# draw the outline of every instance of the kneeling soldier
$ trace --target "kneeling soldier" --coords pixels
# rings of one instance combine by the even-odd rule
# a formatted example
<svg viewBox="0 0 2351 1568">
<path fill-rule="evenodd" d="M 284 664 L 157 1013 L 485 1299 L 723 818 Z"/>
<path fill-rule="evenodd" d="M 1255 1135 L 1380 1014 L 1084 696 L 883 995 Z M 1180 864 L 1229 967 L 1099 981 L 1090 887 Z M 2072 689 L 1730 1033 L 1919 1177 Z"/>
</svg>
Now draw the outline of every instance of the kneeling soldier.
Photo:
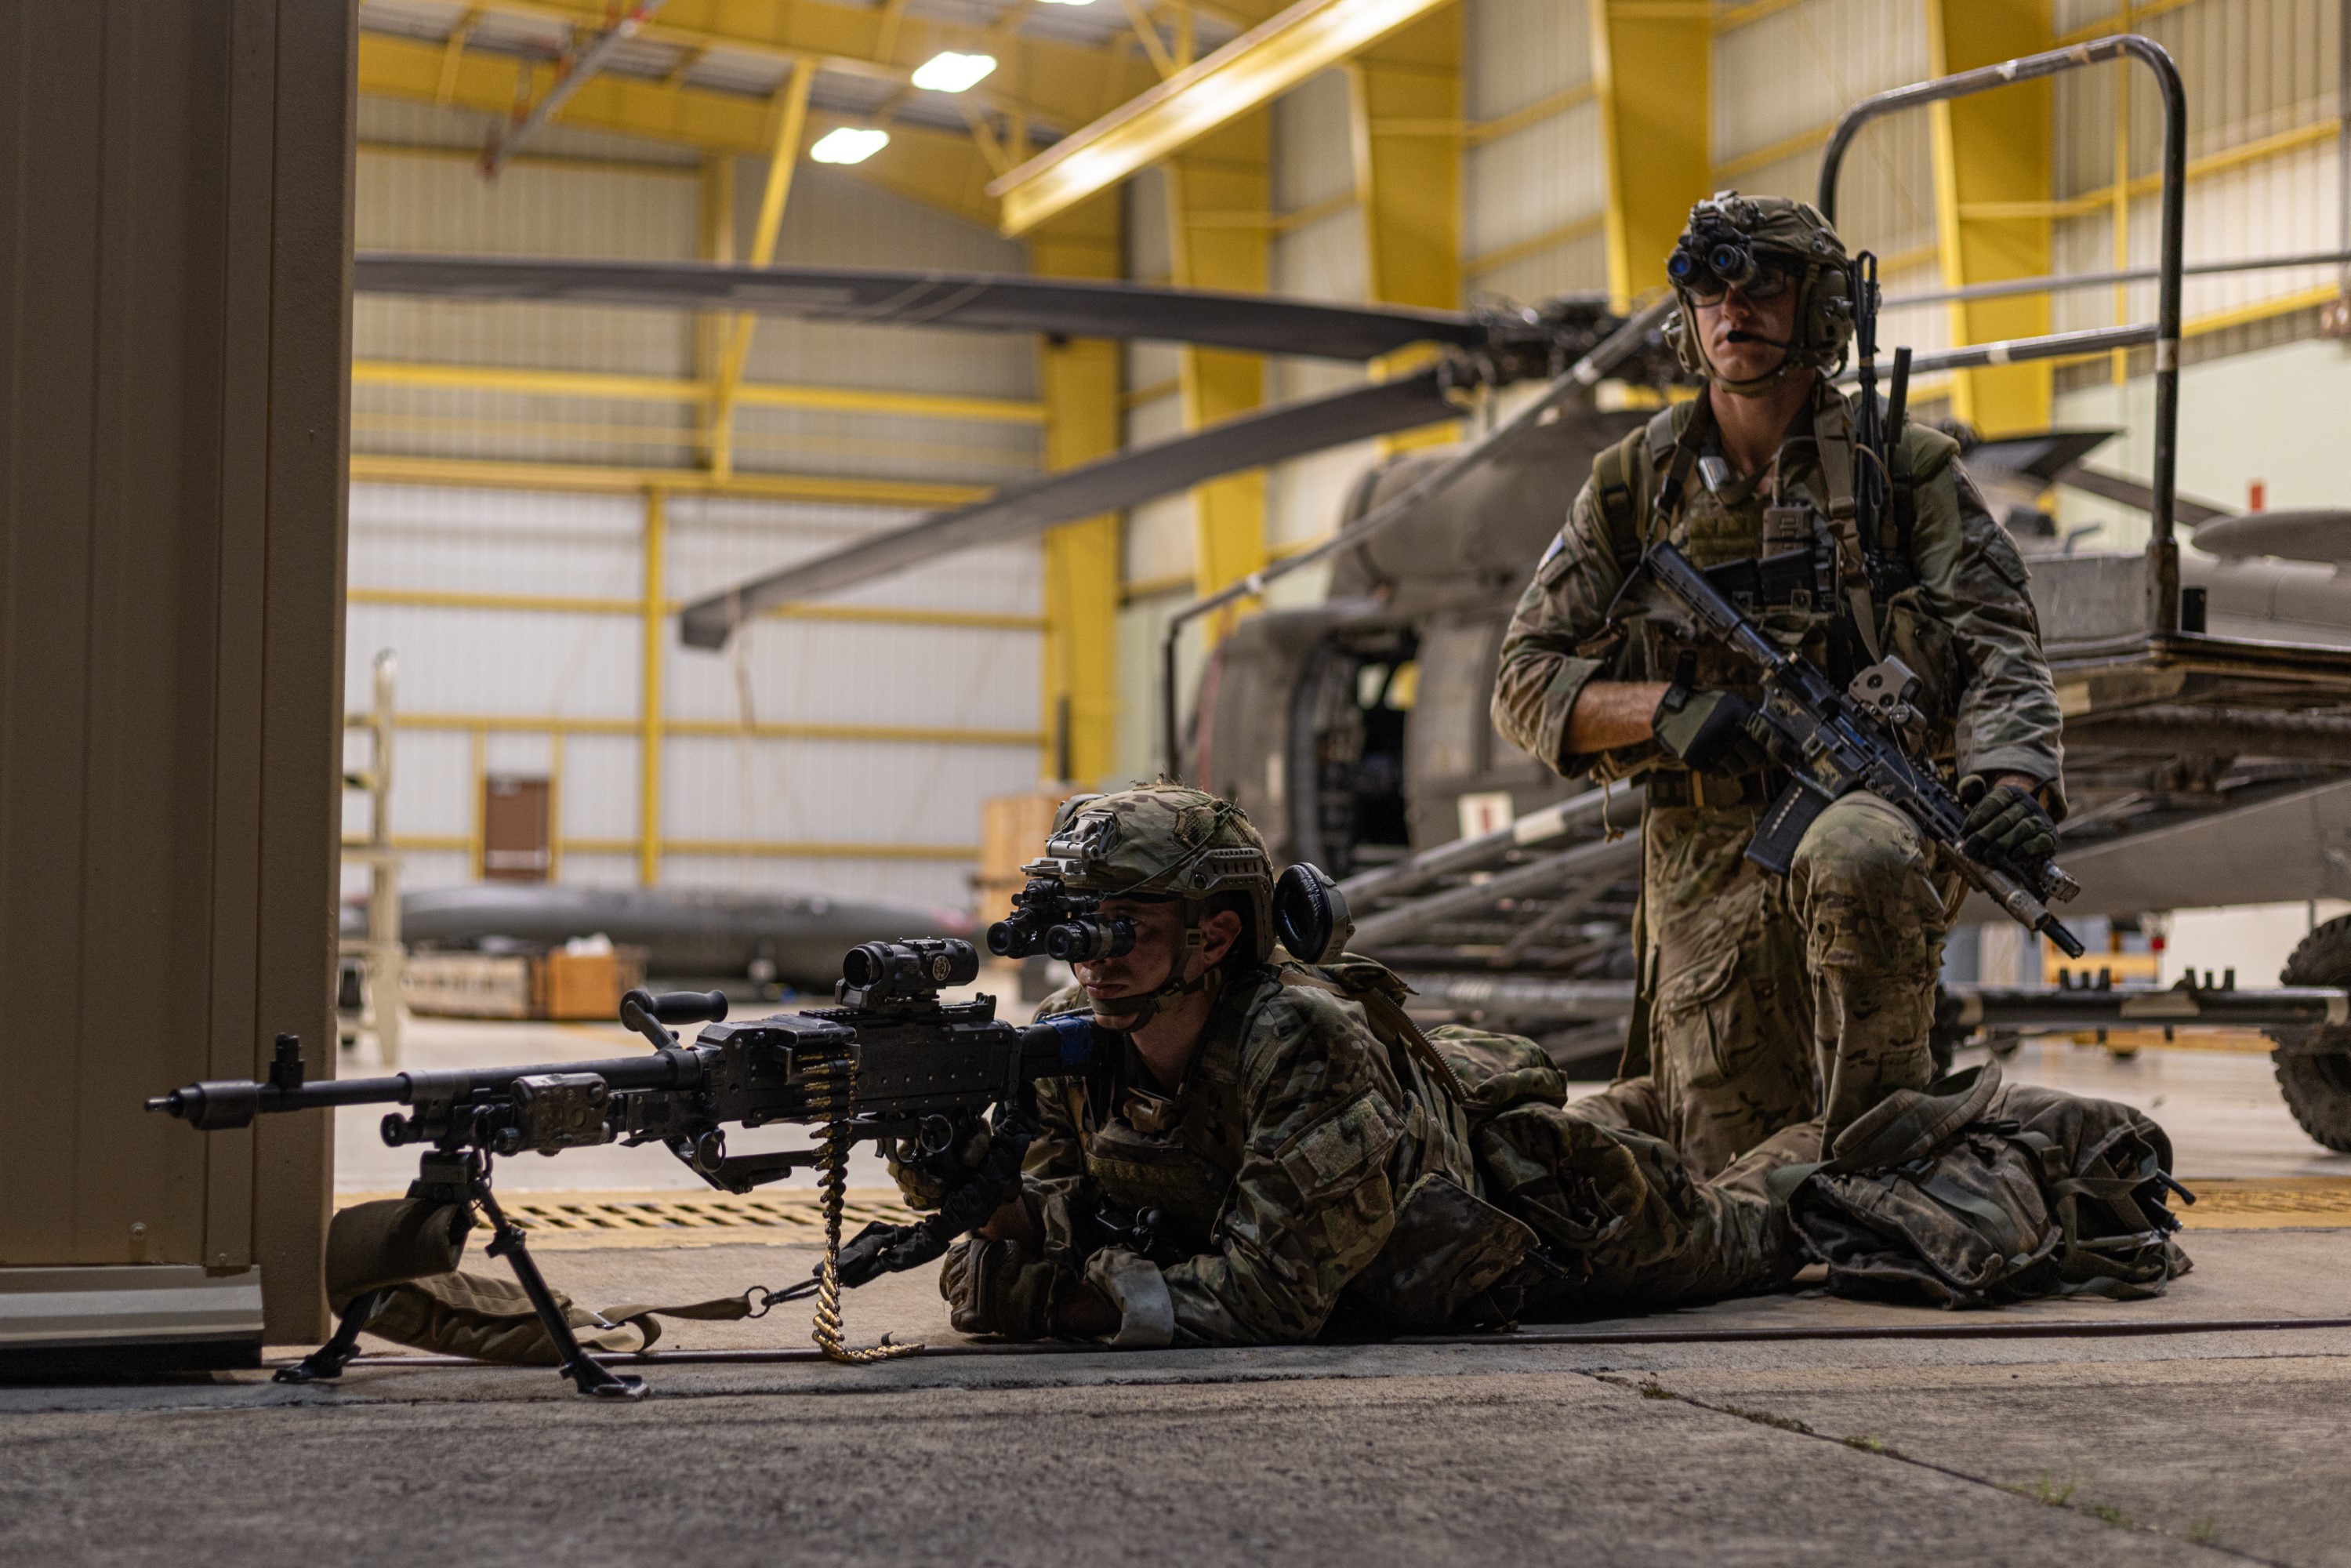
<svg viewBox="0 0 2351 1568">
<path fill-rule="evenodd" d="M 1782 878 L 1743 858 L 1760 819 L 1787 777 L 1750 734 L 1756 672 L 1734 653 L 1644 622 L 1628 636 L 1609 626 L 1611 601 L 1646 547 L 1670 539 L 1701 567 L 1802 550 L 1813 562 L 1757 619 L 1842 684 L 1881 656 L 1899 656 L 1921 676 L 1926 754 L 1955 761 L 1981 852 L 2031 864 L 2054 847 L 2053 812 L 2062 813 L 2060 715 L 2020 556 L 1959 467 L 1950 438 L 1913 423 L 1895 447 L 1884 537 L 1862 538 L 1854 519 L 1854 411 L 1832 382 L 1854 327 L 1844 243 L 1814 209 L 1785 198 L 1723 194 L 1697 205 L 1669 266 L 1681 309 L 1667 333 L 1684 366 L 1708 385 L 1603 455 L 1521 600 L 1502 648 L 1492 716 L 1504 736 L 1563 775 L 1646 779 L 1640 969 L 1648 1025 L 1628 1077 L 1574 1113 L 1668 1140 L 1698 1176 L 1756 1185 L 1771 1166 L 1823 1159 L 1844 1130 L 1891 1092 L 1926 1086 L 1947 884 L 1915 825 L 1873 794 L 1850 793 L 1817 818 Z"/>
</svg>

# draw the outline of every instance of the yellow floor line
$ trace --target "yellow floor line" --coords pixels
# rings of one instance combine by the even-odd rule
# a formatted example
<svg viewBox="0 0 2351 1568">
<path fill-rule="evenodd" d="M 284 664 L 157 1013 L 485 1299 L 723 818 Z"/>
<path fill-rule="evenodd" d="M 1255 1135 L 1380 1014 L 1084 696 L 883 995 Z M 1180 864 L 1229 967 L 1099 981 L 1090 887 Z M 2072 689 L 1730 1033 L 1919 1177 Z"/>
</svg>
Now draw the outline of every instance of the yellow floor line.
<svg viewBox="0 0 2351 1568">
<path fill-rule="evenodd" d="M 812 1189 L 790 1188 L 742 1196 L 689 1189 L 580 1191 L 500 1194 L 500 1205 L 528 1230 L 533 1250 L 705 1247 L 720 1245 L 814 1245 L 821 1241 L 823 1223 L 820 1195 Z M 843 1195 L 844 1235 L 852 1235 L 873 1219 L 903 1225 L 914 1218 L 893 1188 L 851 1188 Z M 338 1208 L 402 1195 L 399 1192 L 338 1193 Z"/>
<path fill-rule="evenodd" d="M 2237 1180 L 2189 1179 L 2186 1184 L 2199 1199 L 2192 1207 L 2174 1200 L 2172 1207 L 2188 1229 L 2318 1228 L 2351 1228 L 2351 1177 L 2289 1177 Z"/>
</svg>

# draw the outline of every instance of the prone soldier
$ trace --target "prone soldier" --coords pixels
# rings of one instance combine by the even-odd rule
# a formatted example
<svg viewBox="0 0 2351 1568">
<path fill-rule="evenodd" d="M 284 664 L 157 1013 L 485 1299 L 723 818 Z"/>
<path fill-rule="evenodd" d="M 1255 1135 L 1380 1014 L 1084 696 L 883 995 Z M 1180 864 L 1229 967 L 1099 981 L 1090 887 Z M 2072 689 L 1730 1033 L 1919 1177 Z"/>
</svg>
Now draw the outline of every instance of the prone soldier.
<svg viewBox="0 0 2351 1568">
<path fill-rule="evenodd" d="M 1102 1049 L 1084 1073 L 1037 1084 L 1038 1125 L 1019 1193 L 947 1257 L 940 1282 L 957 1330 L 1027 1340 L 1054 1334 L 1136 1346 L 1286 1343 L 1329 1336 L 1492 1326 L 1553 1306 L 1683 1300 L 1744 1288 L 1767 1246 L 1761 1205 L 1679 1179 L 1677 1161 L 1659 1139 L 1568 1116 L 1564 1079 L 1531 1040 L 1449 1027 L 1421 1033 L 1404 1010 L 1405 984 L 1372 960 L 1319 952 L 1301 963 L 1276 947 L 1273 870 L 1262 841 L 1238 808 L 1196 789 L 1165 783 L 1065 801 L 1022 900 L 1056 920 L 1080 983 L 1047 999 L 1038 1017 L 1091 1012 Z M 967 1148 L 925 1158 L 902 1146 L 892 1168 L 916 1207 L 934 1207 L 985 1151 Z"/>
<path fill-rule="evenodd" d="M 1638 943 L 1641 1003 L 1624 1078 L 1568 1113 L 1668 1141 L 1696 1178 L 1759 1196 L 1772 1167 L 1824 1158 L 1843 1130 L 1894 1090 L 1923 1088 L 1931 1076 L 1928 1040 L 1951 879 L 1909 819 L 1866 791 L 1844 795 L 1817 818 L 1782 877 L 1744 858 L 1760 817 L 1785 782 L 1754 719 L 1755 671 L 1729 651 L 1654 623 L 1613 623 L 1610 607 L 1647 545 L 1670 540 L 1702 568 L 1806 549 L 1815 570 L 1767 574 L 1782 590 L 1754 618 L 1842 684 L 1882 656 L 1897 656 L 1920 676 L 1927 753 L 1955 761 L 1969 806 L 1967 853 L 2029 865 L 2047 857 L 2062 810 L 2060 716 L 2020 557 L 1959 467 L 1950 438 L 1913 423 L 1893 444 L 1883 527 L 1865 538 L 1854 507 L 1855 411 L 1831 382 L 1844 363 L 1855 320 L 1844 245 L 1813 207 L 1783 198 L 1722 193 L 1698 204 L 1667 267 L 1680 306 L 1667 336 L 1704 390 L 1603 454 L 1518 607 L 1501 652 L 1492 716 L 1505 737 L 1564 776 L 1646 780 Z"/>
</svg>

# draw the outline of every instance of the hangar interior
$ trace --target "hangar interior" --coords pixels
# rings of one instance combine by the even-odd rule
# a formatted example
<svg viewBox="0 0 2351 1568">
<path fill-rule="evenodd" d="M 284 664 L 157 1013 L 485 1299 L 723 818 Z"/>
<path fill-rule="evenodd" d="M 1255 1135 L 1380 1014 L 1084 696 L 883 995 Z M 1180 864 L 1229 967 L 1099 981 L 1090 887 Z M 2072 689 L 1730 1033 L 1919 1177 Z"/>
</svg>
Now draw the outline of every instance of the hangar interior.
<svg viewBox="0 0 2351 1568">
<path fill-rule="evenodd" d="M 2338 1438 L 2351 1355 L 2351 508 L 2337 458 L 2351 388 L 2351 0 L 21 0 L 0 15 L 0 977 L 18 1016 L 0 1035 L 0 1521 L 11 1562 L 460 1563 L 1142 1560 L 1219 1563 L 2342 1562 Z M 1708 770 L 1586 788 L 1515 749 L 1489 716 L 1506 619 L 1599 450 L 1702 390 L 1667 341 L 1666 258 L 1696 201 L 1724 190 L 1814 200 L 1877 269 L 1879 376 L 1962 445 L 1996 602 L 2041 622 L 2017 703 L 2064 742 L 2065 821 L 2012 813 L 2057 849 L 1907 862 L 1904 904 L 1833 910 L 1740 862 L 1684 909 L 1667 1066 L 1651 861 Z M 978 946 L 1016 891 L 1074 942 L 1193 944 L 1232 907 L 1113 911 L 1021 883 L 1060 802 L 1166 770 L 1245 806 L 1280 875 L 1285 976 L 1228 968 L 1291 1006 L 1235 1022 L 1206 977 L 1030 1017 L 1065 967 Z M 1835 788 L 1901 796 L 1908 690 L 1882 658 L 1833 699 L 1879 766 Z M 1028 1163 L 1058 1103 L 1084 1168 L 1050 1227 Z M 1625 1110 L 1693 1063 L 1721 1092 L 1657 1136 Z M 1967 806 L 1938 783 L 1876 812 L 1959 841 Z M 1800 792 L 1780 756 L 1731 777 L 1760 821 Z M 1819 593 L 1838 583 L 1827 502 L 1803 517 Z M 1966 1245 L 1909 1257 L 1892 1209 Z"/>
<path fill-rule="evenodd" d="M 1325 391 L 1368 372 L 1332 361 L 1233 356 L 1144 341 L 1061 375 L 1040 340 L 1014 334 L 515 301 L 458 302 L 360 295 L 353 308 L 347 713 L 364 715 L 379 651 L 398 655 L 399 753 L 390 823 L 411 889 L 473 880 L 483 870 L 486 779 L 523 779 L 546 791 L 548 875 L 584 885 L 773 886 L 967 904 L 985 800 L 1060 778 L 1094 786 L 1158 768 L 1157 634 L 1167 610 L 1331 533 L 1356 480 L 1394 448 L 1447 439 L 1461 426 L 1340 445 L 1031 544 L 971 549 L 758 622 L 723 655 L 681 648 L 662 624 L 674 602 L 1118 444 L 1151 443 L 1248 407 Z M 2189 259 L 2247 260 L 2340 249 L 2336 10 L 2321 3 L 1953 6 L 1830 0 L 1726 5 L 1671 21 L 1576 0 L 1474 0 L 1415 7 L 1382 41 L 1226 115 L 1212 136 L 1011 238 L 988 185 L 1029 142 L 1068 134 L 1262 19 L 1244 7 L 937 5 L 662 9 L 488 180 L 482 148 L 597 6 L 369 0 L 359 8 L 354 234 L 358 249 L 1079 274 L 1332 300 L 1455 307 L 1654 288 L 1681 209 L 1713 188 L 1811 196 L 1829 127 L 1853 102 L 1943 68 L 2129 29 L 2168 46 L 2190 89 Z M 2158 107 L 2144 83 L 2111 68 L 2060 77 L 2033 109 L 1971 120 L 1953 137 L 1919 113 L 1865 130 L 1847 175 L 1846 234 L 1879 256 L 1887 300 L 2007 277 L 2114 270 L 2153 261 Z M 2319 326 L 2336 276 L 2323 265 L 2189 278 L 2180 489 L 2224 507 L 2325 505 L 2344 355 Z M 2143 473 L 2150 400 L 2146 351 L 2074 363 L 1922 379 L 1914 403 L 1998 434 L 2059 424 L 2118 426 L 2104 464 Z M 1919 348 L 2145 319 L 2153 283 L 1962 304 L 1888 305 L 1882 338 Z M 2140 544 L 2145 515 L 2061 487 L 2059 523 L 2085 549 Z M 1001 60 L 981 85 L 957 96 L 908 88 L 907 65 L 977 36 Z M 852 166 L 809 161 L 806 149 L 850 123 L 888 129 L 890 145 Z M 1322 568 L 1285 579 L 1274 603 L 1318 599 Z"/>
<path fill-rule="evenodd" d="M 2177 365 L 2145 343 L 1920 373 L 1909 408 L 1998 445 L 2087 427 L 2096 460 L 2025 486 L 2040 564 L 2144 549 L 2163 372 L 2179 372 L 2178 486 L 2205 521 L 2333 507 L 2351 318 L 2351 133 L 2342 10 L 2316 0 L 361 0 L 351 9 L 253 6 L 223 22 L 114 5 L 58 19 L 53 73 L 30 19 L 16 54 L 9 465 L 12 745 L 0 813 L 11 926 L 0 957 L 28 988 L 77 976 L 71 1050 L 37 1055 L 27 1082 L 78 1110 L 0 1157 L 26 1194 L 0 1274 L 50 1328 L 142 1269 L 244 1293 L 222 1311 L 276 1345 L 321 1337 L 317 1265 L 334 1204 L 404 1180 L 362 1114 L 197 1143 L 138 1107 L 169 1081 L 266 1072 L 281 1032 L 309 1040 L 312 1073 L 402 1061 L 396 898 L 502 889 L 787 898 L 810 921 L 862 904 L 969 936 L 1064 795 L 1153 775 L 1201 762 L 1217 657 L 1275 616 L 1359 591 L 1332 539 L 1415 464 L 1506 426 L 1612 324 L 1652 302 L 1689 204 L 1718 189 L 1811 198 L 1839 119 L 1873 94 L 2002 60 L 2139 34 L 2169 53 L 2185 82 L 2185 285 Z M 1884 347 L 1941 351 L 2147 321 L 2157 310 L 2166 115 L 2147 78 L 2109 64 L 1867 124 L 1845 158 L 1838 222 L 1880 267 Z M 2283 761 L 2163 787 L 2307 813 L 2247 824 L 2291 875 L 2270 898 L 2183 852 L 2092 915 L 2107 977 L 2161 986 L 2215 969 L 2261 985 L 2341 904 L 2351 831 L 2305 798 L 2351 757 L 2343 712 L 2252 715 Z M 746 611 L 758 582 L 1004 493 L 1300 402 L 1405 382 L 1437 364 L 1484 366 L 1428 419 L 1316 444 L 1073 521 L 1064 517 Z M 1537 371 L 1418 345 L 1349 358 L 971 325 L 971 275 L 1453 314 L 1458 342 L 1551 333 Z M 1452 876 L 1457 906 L 1545 832 L 1619 835 L 1514 753 L 1517 781 L 1412 800 L 1393 771 L 1374 805 L 1395 820 L 1336 845 L 1343 873 Z M 1547 915 L 1453 943 L 1498 972 L 1542 937 L 1583 1065 L 1605 1077 L 1628 1011 L 1624 848 Z M 589 303 L 536 285 L 432 290 L 379 281 L 404 257 L 789 269 L 800 298 Z M 607 1034 L 623 963 L 589 940 L 603 1000 L 567 1009 L 550 968 L 494 1023 L 418 1025 L 407 1060 L 441 1066 L 577 1055 L 563 1030 Z M 1428 674 L 1405 636 L 1353 657 L 1332 689 L 1360 736 L 1440 705 L 1479 756 L 1509 751 L 1484 719 L 1490 657 Z M 2306 551 L 2252 618 L 2322 652 L 2351 645 L 2329 556 Z M 2060 977 L 2043 951 L 1989 915 L 1963 913 L 1947 979 L 2043 988 Z M 1532 503 L 1541 528 L 1499 564 L 1456 552 L 1506 604 L 1573 489 L 1573 472 Z M 1251 757 L 1229 789 L 1273 824 L 1304 772 L 1281 751 Z M 1680 389 L 1598 375 L 1586 413 L 1627 430 Z M 762 947 L 673 975 L 807 990 Z M 638 1167 L 567 1161 L 543 1186 L 643 1186 Z M 2261 1080 L 2287 1176 L 2325 1172 Z M 1307 560 L 1227 612 L 1178 623 L 1197 600 Z M 904 273 L 878 297 L 810 277 Z M 1416 545 L 1434 580 L 1457 542 L 1440 532 Z M 2147 1041 L 2079 1030 L 2119 1061 Z M 1455 1015 L 1500 1005 L 1478 975 Z M 2091 814 L 2153 810 L 2143 789 Z"/>
</svg>

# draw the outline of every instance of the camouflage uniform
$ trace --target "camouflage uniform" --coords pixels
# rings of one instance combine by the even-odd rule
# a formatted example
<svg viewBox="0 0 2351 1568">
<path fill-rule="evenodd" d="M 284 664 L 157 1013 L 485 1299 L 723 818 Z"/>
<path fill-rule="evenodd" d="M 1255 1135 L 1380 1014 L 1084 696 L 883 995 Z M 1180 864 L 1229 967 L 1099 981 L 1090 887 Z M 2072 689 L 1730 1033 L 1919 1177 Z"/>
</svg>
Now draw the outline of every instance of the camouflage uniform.
<svg viewBox="0 0 2351 1568">
<path fill-rule="evenodd" d="M 1023 1197 L 1045 1239 L 1041 1257 L 1019 1259 L 1052 1282 L 1029 1288 L 1047 1299 L 1081 1276 L 1108 1291 L 1124 1311 L 1123 1342 L 1222 1344 L 1310 1341 L 1333 1327 L 1364 1330 L 1464 1326 L 1512 1315 L 1488 1290 L 1516 1269 L 1538 1239 L 1527 1227 L 1484 1202 L 1462 1115 L 1412 1061 L 1399 1064 L 1370 1030 L 1357 1003 L 1262 967 L 1225 987 L 1183 1084 L 1165 1093 L 1129 1047 L 1099 1075 L 1040 1084 L 1042 1134 L 1029 1151 Z M 952 1259 L 942 1281 L 957 1327 L 968 1332 L 1042 1333 L 1043 1320 L 987 1322 L 971 1287 L 1011 1260 Z M 1086 1009 L 1084 993 L 1072 988 L 1048 1001 L 1040 1014 Z M 1165 1338 L 1134 1332 L 1156 1318 L 1164 1298 Z"/>
<path fill-rule="evenodd" d="M 1784 1211 L 1689 1180 L 1670 1143 L 1568 1114 L 1564 1077 L 1531 1040 L 1454 1027 L 1420 1033 L 1404 1011 L 1406 986 L 1377 963 L 1349 955 L 1318 968 L 1280 958 L 1271 938 L 1271 877 L 1261 842 L 1237 809 L 1195 789 L 1165 785 L 1067 801 L 1031 877 L 1093 896 L 1185 895 L 1188 945 L 1211 898 L 1243 893 L 1251 908 L 1181 1084 L 1165 1090 L 1123 1036 L 1084 1075 L 1041 1082 L 1019 1198 L 1029 1222 L 1001 1238 L 970 1238 L 950 1250 L 940 1283 L 958 1331 L 1032 1339 L 1050 1332 L 1057 1304 L 1090 1285 L 1118 1306 L 1121 1344 L 1228 1344 L 1500 1323 L 1520 1310 L 1672 1301 L 1769 1286 L 1792 1268 Z M 935 1207 L 944 1193 L 893 1161 L 893 1171 L 917 1207 Z M 1073 987 L 1047 1000 L 1039 1017 L 1086 1009 L 1085 993 Z M 1172 976 L 1148 1001 L 1190 992 Z"/>
<path fill-rule="evenodd" d="M 1645 815 L 1640 976 L 1647 1004 L 1646 1071 L 1574 1107 L 1573 1113 L 1667 1139 L 1698 1176 L 1759 1189 L 1764 1167 L 1809 1158 L 1891 1089 L 1924 1087 L 1931 1075 L 1927 1040 L 1945 925 L 1934 857 L 1908 820 L 1871 795 L 1851 794 L 1824 811 L 1804 837 L 1787 878 L 1770 875 L 1742 857 L 1772 785 L 1765 776 L 1695 780 L 1652 742 L 1593 757 L 1564 751 L 1569 712 L 1593 679 L 1667 679 L 1691 658 L 1695 685 L 1760 697 L 1750 664 L 1710 643 L 1687 647 L 1651 625 L 1623 645 L 1605 645 L 1604 619 L 1624 576 L 1595 485 L 1587 484 L 1519 604 L 1501 652 L 1492 716 L 1502 735 L 1565 776 L 1659 779 Z M 1914 486 L 1913 584 L 1874 609 L 1878 643 L 1919 672 L 1934 748 L 1955 753 L 1961 772 L 2060 779 L 2060 716 L 2020 557 L 1958 465 L 1950 438 L 1911 423 L 1897 450 Z M 1742 479 L 1710 489 L 1693 476 L 1684 503 L 1662 531 L 1702 567 L 1763 553 L 1766 497 Z M 1697 405 L 1680 404 L 1627 439 L 1619 460 L 1640 495 L 1653 496 Z M 1811 441 L 1792 441 L 1781 450 L 1782 502 L 1801 497 L 1826 515 L 1834 495 Z M 1834 611 L 1771 611 L 1765 625 L 1835 673 Z M 1823 382 L 1814 393 L 1813 429 L 1830 437 L 1850 427 L 1846 402 Z M 1660 518 L 1641 517 L 1641 543 L 1656 538 Z"/>
</svg>

